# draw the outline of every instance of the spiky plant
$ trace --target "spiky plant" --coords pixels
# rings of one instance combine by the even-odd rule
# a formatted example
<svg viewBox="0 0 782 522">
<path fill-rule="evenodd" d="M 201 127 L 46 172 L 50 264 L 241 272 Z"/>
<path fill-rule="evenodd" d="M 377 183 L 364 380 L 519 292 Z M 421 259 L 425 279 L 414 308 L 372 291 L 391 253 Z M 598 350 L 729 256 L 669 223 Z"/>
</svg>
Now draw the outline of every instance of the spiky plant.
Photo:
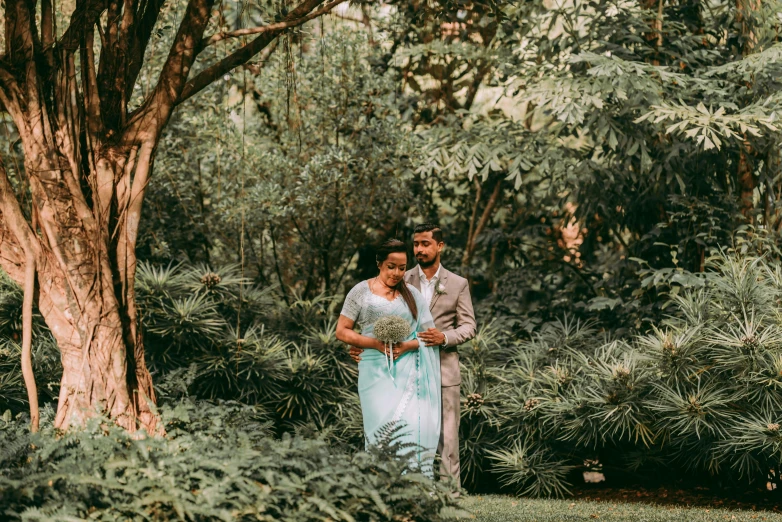
<svg viewBox="0 0 782 522">
<path fill-rule="evenodd" d="M 288 351 L 292 349 L 291 342 L 281 338 L 275 334 L 267 333 L 262 326 L 252 325 L 240 336 L 232 325 L 227 325 L 224 333 L 211 348 L 194 358 L 199 370 L 199 376 L 195 383 L 195 388 L 199 396 L 210 398 L 229 398 L 252 403 L 270 403 L 278 399 L 285 382 Z"/>
<path fill-rule="evenodd" d="M 536 496 L 564 496 L 569 493 L 567 477 L 573 468 L 567 461 L 558 459 L 555 453 L 543 445 L 534 443 L 527 440 L 518 440 L 507 449 L 489 452 L 490 457 L 494 463 L 496 471 L 502 475 L 502 483 L 517 490 L 522 494 Z"/>
</svg>

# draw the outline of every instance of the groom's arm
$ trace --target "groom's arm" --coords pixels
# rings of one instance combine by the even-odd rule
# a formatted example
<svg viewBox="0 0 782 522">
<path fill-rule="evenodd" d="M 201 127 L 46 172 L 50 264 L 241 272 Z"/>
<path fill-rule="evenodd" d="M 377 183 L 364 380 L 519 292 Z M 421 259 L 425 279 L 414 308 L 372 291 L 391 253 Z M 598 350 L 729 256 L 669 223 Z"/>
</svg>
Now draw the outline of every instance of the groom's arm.
<svg viewBox="0 0 782 522">
<path fill-rule="evenodd" d="M 471 296 L 469 288 L 469 283 L 465 280 L 457 298 L 456 307 L 456 324 L 453 329 L 442 331 L 446 339 L 446 347 L 455 347 L 464 343 L 470 340 L 475 336 L 476 330 L 476 324 Z"/>
</svg>

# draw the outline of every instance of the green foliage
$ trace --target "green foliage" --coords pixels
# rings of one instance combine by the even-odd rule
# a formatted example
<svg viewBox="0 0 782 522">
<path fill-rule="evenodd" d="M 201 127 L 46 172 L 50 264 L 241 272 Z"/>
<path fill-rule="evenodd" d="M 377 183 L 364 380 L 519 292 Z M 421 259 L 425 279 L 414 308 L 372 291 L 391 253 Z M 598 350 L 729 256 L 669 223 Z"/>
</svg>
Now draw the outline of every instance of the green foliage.
<svg viewBox="0 0 782 522">
<path fill-rule="evenodd" d="M 357 521 L 382 520 L 436 521 L 464 517 L 468 514 L 458 509 L 446 488 L 417 474 L 407 467 L 406 460 L 395 458 L 398 444 L 350 455 L 332 448 L 321 438 L 307 438 L 297 435 L 272 438 L 266 415 L 252 407 L 230 402 L 209 403 L 184 400 L 161 409 L 167 432 L 166 438 L 138 438 L 97 417 L 84 429 L 58 433 L 47 427 L 37 434 L 28 433 L 23 418 L 14 421 L 8 416 L 0 421 L 0 499 L 4 520 L 141 520 L 288 520 L 293 521 L 328 520 Z M 45 411 L 43 426 L 51 426 L 51 409 Z"/>
<path fill-rule="evenodd" d="M 163 268 L 141 262 L 137 278 L 137 298 L 142 311 L 148 364 L 158 377 L 156 384 L 172 396 L 190 395 L 214 399 L 229 399 L 263 405 L 274 417 L 279 432 L 311 424 L 318 430 L 340 425 L 333 437 L 343 444 L 358 446 L 364 441 L 360 426 L 360 411 L 355 392 L 357 369 L 335 337 L 334 299 L 321 296 L 311 300 L 298 299 L 288 305 L 274 289 L 262 290 L 250 285 L 233 265 L 219 270 L 205 266 L 170 265 Z M 339 424 L 337 417 L 358 418 L 358 424 Z"/>
<path fill-rule="evenodd" d="M 363 445 L 360 405 L 355 390 L 356 368 L 334 336 L 338 297 L 343 287 L 375 270 L 371 245 L 391 235 L 406 235 L 413 220 L 437 221 L 446 231 L 445 264 L 471 279 L 482 330 L 463 348 L 462 459 L 465 483 L 472 488 L 503 486 L 534 495 L 564 495 L 584 469 L 645 478 L 671 472 L 725 485 L 779 481 L 782 366 L 780 211 L 780 90 L 779 1 L 759 2 L 757 11 L 740 11 L 737 2 L 662 2 L 662 18 L 641 3 L 610 0 L 563 2 L 442 1 L 395 3 L 392 13 L 377 17 L 371 35 L 327 18 L 281 37 L 269 54 L 182 105 L 166 130 L 145 205 L 137 285 L 148 359 L 161 398 L 191 397 L 252 403 L 262 433 L 307 435 L 347 452 Z M 22 411 L 25 397 L 18 369 L 21 293 L 13 283 L 0 278 L 0 410 Z M 51 337 L 36 316 L 35 365 L 46 399 L 56 396 L 60 365 Z M 279 2 L 262 2 L 250 8 L 223 5 L 210 23 L 217 28 L 257 25 L 278 15 Z M 166 515 L 202 501 L 178 498 L 158 503 Z M 238 39 L 203 52 L 211 60 L 241 43 Z M 175 2 L 165 6 L 164 19 L 174 22 L 185 4 Z M 173 35 L 162 28 L 154 37 L 165 44 Z M 146 63 L 161 62 L 152 45 Z M 11 143 L 2 153 L 10 158 L 18 153 Z M 154 76 L 144 69 L 140 87 Z"/>
<path fill-rule="evenodd" d="M 244 261 L 244 274 L 265 286 L 277 284 L 288 301 L 314 298 L 321 293 L 340 293 L 365 244 L 386 239 L 375 231 L 411 208 L 412 160 L 415 143 L 399 114 L 393 77 L 369 73 L 380 49 L 375 48 L 361 32 L 338 29 L 316 37 L 297 32 L 281 38 L 269 59 L 253 68 L 226 78 L 207 93 L 185 103 L 171 120 L 155 165 L 160 174 L 151 183 L 148 198 L 150 210 L 141 231 L 140 254 L 143 258 L 164 263 L 184 256 L 192 262 L 207 262 L 219 266 Z"/>
<path fill-rule="evenodd" d="M 669 295 L 668 318 L 644 334 L 622 339 L 598 328 L 596 323 L 567 318 L 540 326 L 532 336 L 520 336 L 500 320 L 482 324 L 475 338 L 460 348 L 463 374 L 461 424 L 463 479 L 468 488 L 508 488 L 532 495 L 565 496 L 583 470 L 601 470 L 610 479 L 628 474 L 642 480 L 670 473 L 701 483 L 766 485 L 782 466 L 782 438 L 778 413 L 782 407 L 782 271 L 777 264 L 753 255 L 752 244 L 761 248 L 763 243 L 739 242 L 739 253 L 723 254 L 708 261 L 709 272 L 694 277 L 698 282 Z M 217 408 L 237 417 L 215 421 L 232 427 L 250 423 L 265 435 L 317 437 L 322 444 L 350 454 L 363 445 L 360 405 L 355 390 L 356 368 L 334 336 L 335 299 L 323 297 L 286 304 L 277 293 L 253 288 L 230 267 L 222 270 L 181 265 L 158 268 L 142 263 L 137 288 L 147 330 L 145 341 L 159 396 L 166 402 L 185 397 L 168 426 L 169 433 L 209 431 L 208 414 L 193 416 L 190 396 L 251 403 L 252 408 L 224 402 Z M 15 380 L 7 385 L 8 406 L 23 410 L 24 393 L 18 378 L 18 353 L 3 352 L 0 361 Z M 11 444 L 11 453 L 22 450 Z M 185 410 L 190 417 L 176 417 Z"/>
<path fill-rule="evenodd" d="M 331 17 L 281 38 L 272 53 L 179 107 L 162 142 L 142 224 L 140 257 L 160 263 L 183 259 L 220 266 L 244 261 L 240 272 L 265 287 L 277 284 L 286 301 L 336 294 L 373 271 L 372 246 L 389 236 L 406 236 L 413 221 L 438 221 L 446 230 L 445 264 L 472 279 L 482 312 L 528 332 L 565 314 L 592 319 L 625 333 L 645 329 L 665 315 L 659 277 L 688 277 L 748 222 L 775 238 L 778 234 L 779 136 L 774 119 L 779 111 L 779 2 L 761 2 L 758 11 L 739 12 L 735 1 L 664 3 L 661 33 L 653 29 L 658 13 L 637 2 L 599 0 L 590 2 L 399 2 L 389 11 L 363 6 L 373 31 Z M 224 5 L 212 24 L 251 25 L 275 15 L 278 4 L 262 3 L 246 10 Z M 575 227 L 580 243 L 568 242 L 562 235 L 567 226 Z M 204 51 L 220 55 L 239 43 L 234 41 Z M 638 274 L 659 278 L 653 286 Z M 176 18 L 178 6 L 165 16 Z"/>
<path fill-rule="evenodd" d="M 480 354 L 486 331 L 463 349 L 467 400 L 462 412 L 462 438 L 477 434 L 484 439 L 466 442 L 466 478 L 475 485 L 489 472 L 500 473 L 502 483 L 530 495 L 562 495 L 573 482 L 572 471 L 602 470 L 609 481 L 626 473 L 642 480 L 668 473 L 700 483 L 717 482 L 725 486 L 749 484 L 765 488 L 767 481 L 777 482 L 782 460 L 779 410 L 782 400 L 782 316 L 779 311 L 782 282 L 778 265 L 746 254 L 723 254 L 709 261 L 710 271 L 700 277 L 701 283 L 672 296 L 669 318 L 648 333 L 627 340 L 613 339 L 590 325 L 568 320 L 547 325 L 529 340 L 516 341 L 499 331 L 496 346 L 494 362 L 482 362 Z"/>
<path fill-rule="evenodd" d="M 777 122 L 780 109 L 779 3 L 683 2 L 653 3 L 598 0 L 570 2 L 475 2 L 466 7 L 439 1 L 402 9 L 388 25 L 398 51 L 385 62 L 401 77 L 417 110 L 413 120 L 422 140 L 420 214 L 442 224 L 448 233 L 447 264 L 457 265 L 474 280 L 476 295 L 490 295 L 482 306 L 490 316 L 503 315 L 507 322 L 529 331 L 564 314 L 600 319 L 603 324 L 626 331 L 644 329 L 664 316 L 659 289 L 639 285 L 638 271 L 702 272 L 704 260 L 729 243 L 736 230 L 750 222 L 776 238 L 779 228 L 780 133 Z M 562 240 L 562 230 L 571 224 L 581 231 L 578 245 Z M 489 219 L 478 239 L 470 236 L 482 216 Z"/>
</svg>

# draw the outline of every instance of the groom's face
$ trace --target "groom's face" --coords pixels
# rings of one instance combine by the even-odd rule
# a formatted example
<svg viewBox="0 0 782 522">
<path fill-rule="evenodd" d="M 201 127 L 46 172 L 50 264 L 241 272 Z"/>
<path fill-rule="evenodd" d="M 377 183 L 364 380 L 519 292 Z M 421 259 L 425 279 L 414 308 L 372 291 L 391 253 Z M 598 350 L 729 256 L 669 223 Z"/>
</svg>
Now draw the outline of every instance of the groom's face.
<svg viewBox="0 0 782 522">
<path fill-rule="evenodd" d="M 431 230 L 414 234 L 413 244 L 415 257 L 420 265 L 425 267 L 430 266 L 438 260 L 444 244 L 443 242 L 438 242 L 433 239 Z"/>
</svg>

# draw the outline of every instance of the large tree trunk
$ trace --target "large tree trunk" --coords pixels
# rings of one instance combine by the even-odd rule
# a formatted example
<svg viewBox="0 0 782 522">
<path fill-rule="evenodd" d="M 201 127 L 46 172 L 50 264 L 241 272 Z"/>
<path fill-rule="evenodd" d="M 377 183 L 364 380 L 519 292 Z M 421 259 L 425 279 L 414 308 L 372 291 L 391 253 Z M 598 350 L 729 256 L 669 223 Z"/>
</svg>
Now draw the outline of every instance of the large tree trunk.
<svg viewBox="0 0 782 522">
<path fill-rule="evenodd" d="M 25 259 L 34 256 L 38 285 L 37 304 L 62 353 L 63 373 L 55 426 L 62 429 L 81 424 L 96 413 L 107 415 L 128 430 L 145 429 L 149 434 L 162 431 L 154 413 L 155 398 L 151 378 L 145 363 L 141 327 L 134 292 L 136 265 L 135 252 L 142 206 L 157 143 L 174 107 L 262 51 L 279 33 L 323 14 L 344 0 L 302 0 L 275 24 L 204 37 L 215 0 L 190 0 L 154 88 L 138 109 L 128 112 L 128 101 L 136 82 L 163 0 L 78 0 L 69 28 L 57 39 L 52 1 L 42 0 L 40 29 L 36 24 L 36 4 L 27 0 L 6 0 L 5 48 L 0 56 L 0 112 L 10 113 L 24 151 L 24 170 L 11 179 L 0 162 L 0 265 L 16 282 L 31 281 Z M 197 54 L 219 40 L 251 36 L 255 38 L 189 79 Z M 98 58 L 93 47 L 97 28 L 100 23 L 101 52 Z"/>
<path fill-rule="evenodd" d="M 40 311 L 58 343 L 62 355 L 63 373 L 55 426 L 64 429 L 75 423 L 79 425 L 97 412 L 104 413 L 129 430 L 143 428 L 152 433 L 159 431 L 152 410 L 155 398 L 150 375 L 145 364 L 141 332 L 134 297 L 135 258 L 131 253 L 135 247 L 135 223 L 143 194 L 138 194 L 137 205 L 124 188 L 131 170 L 122 167 L 136 163 L 134 184 L 145 177 L 145 161 L 127 161 L 134 155 L 151 155 L 149 151 L 136 154 L 134 147 L 117 161 L 117 155 L 91 157 L 89 163 L 96 166 L 94 177 L 105 189 L 92 191 L 93 213 L 82 198 L 75 198 L 67 179 L 77 178 L 66 165 L 77 163 L 59 150 L 40 150 L 30 136 L 22 135 L 25 148 L 25 169 L 29 174 L 34 229 L 30 227 L 16 198 L 7 196 L 12 189 L 5 170 L 0 170 L 0 178 L 4 193 L 0 222 L 5 246 L 16 254 L 14 259 L 4 259 L 3 266 L 21 285 L 23 274 L 23 247 L 9 238 L 20 228 L 34 246 L 39 285 L 38 303 Z"/>
</svg>

